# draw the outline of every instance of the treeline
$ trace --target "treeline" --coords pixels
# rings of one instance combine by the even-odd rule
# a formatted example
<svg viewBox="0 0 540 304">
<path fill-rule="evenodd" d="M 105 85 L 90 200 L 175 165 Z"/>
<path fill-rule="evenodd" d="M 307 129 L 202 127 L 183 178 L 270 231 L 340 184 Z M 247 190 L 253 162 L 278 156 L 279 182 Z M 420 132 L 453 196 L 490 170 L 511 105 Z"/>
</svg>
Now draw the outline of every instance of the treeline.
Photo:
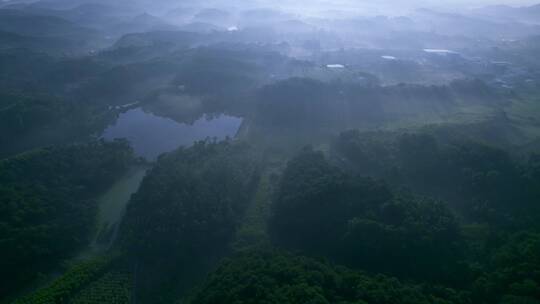
<svg viewBox="0 0 540 304">
<path fill-rule="evenodd" d="M 128 303 L 133 295 L 138 302 L 171 303 L 204 277 L 208 270 L 213 269 L 216 262 L 232 250 L 230 246 L 255 191 L 259 178 L 259 160 L 252 148 L 242 143 L 201 141 L 188 148 L 182 148 L 161 156 L 147 174 L 138 191 L 131 199 L 119 232 L 119 241 L 116 248 L 122 254 L 117 258 L 122 266 L 129 265 L 128 270 L 132 275 L 125 276 L 123 269 L 113 266 L 91 268 L 77 269 L 68 272 L 51 285 L 20 299 L 18 303 Z M 86 217 L 91 218 L 94 210 L 89 207 Z M 67 224 L 59 223 L 66 229 L 71 229 Z"/>
<path fill-rule="evenodd" d="M 540 299 L 540 233 L 534 219 L 538 218 L 534 205 L 540 176 L 537 156 L 532 156 L 528 162 L 519 162 L 505 151 L 476 142 L 455 141 L 457 137 L 442 138 L 422 133 L 363 133 L 352 131 L 341 134 L 327 155 L 308 147 L 289 160 L 280 175 L 271 179 L 273 194 L 267 229 L 269 240 L 258 240 L 251 246 L 231 247 L 245 212 L 253 203 L 261 169 L 257 151 L 243 143 L 205 141 L 161 156 L 145 178 L 139 190 L 132 198 L 120 230 L 119 247 L 124 261 L 133 271 L 133 277 L 113 272 L 85 283 L 87 288 L 68 298 L 88 302 L 135 301 L 145 303 L 338 303 L 377 303 L 498 304 L 537 303 Z"/>
<path fill-rule="evenodd" d="M 87 139 L 92 135 L 104 129 L 111 120 L 115 118 L 115 113 L 96 109 L 100 107 L 82 103 L 78 103 L 54 96 L 40 93 L 19 93 L 15 92 L 0 94 L 0 158 L 8 156 L 39 147 L 73 142 Z"/>
<path fill-rule="evenodd" d="M 266 83 L 274 81 L 273 79 L 289 72 L 291 60 L 276 52 L 260 46 L 248 46 L 231 43 L 222 43 L 214 45 L 185 50 L 159 59 L 151 64 L 164 63 L 174 68 L 174 75 L 167 85 L 153 89 L 144 99 L 145 107 L 160 115 L 184 122 L 193 121 L 204 113 L 208 114 L 217 113 L 225 113 L 243 117 L 251 115 L 255 108 L 255 93 L 259 87 Z M 213 84 L 210 90 L 207 84 Z M 194 100 L 198 102 L 189 102 Z"/>
<path fill-rule="evenodd" d="M 456 218 L 460 233 L 460 241 L 457 247 L 463 255 L 454 255 L 461 266 L 453 268 L 462 284 L 452 286 L 468 291 L 472 303 L 537 303 L 540 299 L 540 278 L 538 274 L 540 270 L 540 250 L 538 238 L 540 213 L 538 208 L 540 175 L 537 154 L 532 154 L 525 158 L 516 156 L 504 150 L 476 141 L 438 132 L 428 130 L 419 133 L 373 132 L 362 133 L 357 131 L 343 132 L 336 143 L 334 158 L 340 166 L 355 174 L 382 178 L 395 187 L 408 188 L 418 193 L 443 199 Z"/>
<path fill-rule="evenodd" d="M 257 160 L 248 146 L 226 141 L 217 143 L 208 141 L 195 143 L 191 148 L 180 148 L 173 152 L 161 156 L 142 182 L 141 187 L 129 203 L 125 219 L 120 230 L 120 240 L 122 249 L 139 264 L 138 284 L 139 296 L 147 301 L 170 303 L 171 300 L 178 296 L 178 292 L 204 274 L 205 269 L 226 253 L 253 193 L 258 180 L 258 167 Z"/>
<path fill-rule="evenodd" d="M 82 262 L 72 267 L 59 278 L 50 284 L 50 285 L 40 289 L 30 295 L 21 297 L 12 303 L 14 304 L 37 304 L 60 303 L 67 303 L 70 298 L 77 294 L 83 287 L 86 284 L 106 273 L 115 259 L 113 256 L 104 256 L 102 257 L 98 257 L 88 261 Z"/>
<path fill-rule="evenodd" d="M 394 123 L 421 118 L 425 123 L 426 118 L 433 121 L 457 112 L 461 108 L 479 105 L 495 108 L 503 103 L 503 98 L 481 81 L 477 80 L 456 80 L 447 85 L 433 86 L 403 84 L 391 86 L 361 85 L 354 82 L 337 81 L 331 82 L 324 82 L 307 78 L 290 78 L 264 86 L 256 92 L 257 100 L 255 114 L 257 126 L 267 129 L 280 130 L 284 133 L 290 132 L 290 127 L 295 128 L 296 132 L 307 129 L 316 132 L 327 129 L 340 130 L 344 128 L 381 126 L 390 122 Z"/>
<path fill-rule="evenodd" d="M 335 145 L 338 158 L 343 161 L 343 165 L 359 174 L 382 178 L 395 185 L 408 187 L 419 193 L 447 200 L 467 220 L 491 224 L 493 228 L 516 230 L 531 227 L 538 228 L 538 218 L 540 191 L 538 186 L 540 182 L 539 165 L 540 157 L 536 154 L 530 154 L 525 161 L 518 161 L 516 157 L 501 149 L 484 143 L 452 136 L 434 136 L 427 132 L 408 134 L 385 132 L 373 132 L 361 133 L 357 131 L 349 131 L 341 134 Z"/>
<path fill-rule="evenodd" d="M 418 198 L 406 193 L 395 193 L 384 183 L 370 179 L 348 174 L 328 162 L 322 153 L 306 149 L 289 162 L 283 174 L 273 205 L 273 213 L 270 223 L 270 232 L 275 244 L 292 250 L 317 256 L 329 257 L 337 262 L 357 268 L 379 273 L 384 273 L 410 279 L 425 280 L 436 283 L 458 282 L 464 280 L 462 272 L 456 273 L 460 268 L 460 258 L 463 258 L 463 251 L 460 245 L 461 239 L 456 219 L 444 203 L 428 199 Z"/>
<path fill-rule="evenodd" d="M 12 304 L 52 304 L 61 303 L 100 304 L 104 303 L 125 304 L 131 303 L 131 293 L 133 284 L 132 277 L 133 279 L 132 267 L 127 260 L 117 253 L 112 253 L 107 255 L 97 256 L 87 260 L 81 261 L 69 267 L 67 271 L 49 284 L 39 289 L 32 293 L 15 300 Z"/>
<path fill-rule="evenodd" d="M 338 139 L 330 158 L 308 147 L 289 161 L 279 180 L 274 195 L 269 225 L 270 247 L 265 249 L 247 249 L 224 261 L 191 296 L 185 299 L 186 303 L 469 303 L 491 304 L 536 303 L 540 301 L 540 242 L 538 227 L 538 156 L 533 155 L 525 162 L 518 161 L 508 152 L 477 142 L 455 140 L 459 137 L 442 138 L 422 133 L 362 133 L 344 132 Z"/>
<path fill-rule="evenodd" d="M 56 266 L 58 262 L 67 257 L 86 244 L 94 228 L 95 217 L 97 209 L 96 196 L 127 170 L 133 163 L 134 159 L 132 151 L 128 143 L 124 141 L 107 142 L 97 141 L 92 143 L 46 148 L 28 152 L 0 161 L 0 268 L 2 269 L 0 291 L 2 296 L 15 291 L 37 277 L 39 273 L 47 271 Z"/>
<path fill-rule="evenodd" d="M 362 272 L 358 272 L 323 261 L 274 250 L 257 251 L 240 253 L 231 259 L 226 259 L 218 269 L 209 276 L 207 280 L 185 303 L 193 304 L 234 303 L 256 304 L 261 303 L 307 303 L 328 304 L 332 303 L 349 304 L 390 304 L 394 303 L 409 304 L 447 304 L 468 303 L 464 295 L 450 289 L 417 285 L 405 283 L 393 278 L 382 275 L 370 275 Z"/>
</svg>

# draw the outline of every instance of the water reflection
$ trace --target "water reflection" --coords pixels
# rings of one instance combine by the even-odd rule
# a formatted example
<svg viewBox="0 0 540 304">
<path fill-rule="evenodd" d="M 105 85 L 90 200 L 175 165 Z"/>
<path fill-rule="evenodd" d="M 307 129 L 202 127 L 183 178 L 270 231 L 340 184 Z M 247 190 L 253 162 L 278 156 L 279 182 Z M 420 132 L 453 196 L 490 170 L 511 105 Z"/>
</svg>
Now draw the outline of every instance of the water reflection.
<svg viewBox="0 0 540 304">
<path fill-rule="evenodd" d="M 116 123 L 105 130 L 102 137 L 107 140 L 111 140 L 115 138 L 125 138 L 129 140 L 137 155 L 144 157 L 150 160 L 156 159 L 160 154 L 171 151 L 181 146 L 190 146 L 194 141 L 202 140 L 209 137 L 214 138 L 223 139 L 227 137 L 234 137 L 242 122 L 241 118 L 224 115 L 210 118 L 205 116 L 199 119 L 190 125 L 179 123 L 171 119 L 165 118 L 146 112 L 139 108 L 128 111 L 120 115 Z"/>
</svg>

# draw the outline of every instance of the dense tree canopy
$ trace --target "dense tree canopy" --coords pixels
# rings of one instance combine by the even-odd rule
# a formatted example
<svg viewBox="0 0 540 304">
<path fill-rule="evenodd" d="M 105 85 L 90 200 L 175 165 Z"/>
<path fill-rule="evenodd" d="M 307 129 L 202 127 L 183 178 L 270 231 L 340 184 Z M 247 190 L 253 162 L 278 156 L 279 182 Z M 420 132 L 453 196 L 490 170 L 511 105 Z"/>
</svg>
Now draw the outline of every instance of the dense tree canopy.
<svg viewBox="0 0 540 304">
<path fill-rule="evenodd" d="M 252 304 L 540 304 L 540 55 L 540 6 L 518 7 L 503 5 L 467 9 L 450 1 L 427 9 L 434 0 L 333 1 L 147 0 L 0 0 L 0 304 L 129 304 Z M 233 133 L 237 135 L 220 143 L 215 139 Z M 128 138 L 111 142 L 100 140 L 118 137 Z M 152 159 L 135 158 L 134 152 Z"/>
<path fill-rule="evenodd" d="M 536 185 L 538 185 L 537 164 L 537 156 L 532 155 L 528 162 L 520 163 L 512 158 L 508 152 L 478 141 L 437 138 L 426 133 L 383 133 L 363 134 L 355 131 L 341 133 L 336 145 L 338 153 L 353 170 L 363 175 L 379 176 L 396 185 L 404 185 L 427 195 L 444 198 L 460 211 L 463 216 L 472 220 L 491 223 L 495 226 L 517 229 L 529 225 L 534 225 L 536 216 L 532 210 L 538 210 Z"/>
<path fill-rule="evenodd" d="M 464 140 L 458 136 L 437 137 L 423 133 L 373 133 L 365 134 L 355 131 L 342 133 L 336 146 L 340 163 L 364 175 L 383 177 L 394 185 L 410 187 L 418 192 L 448 199 L 452 209 L 459 214 L 461 220 L 458 224 L 465 235 L 463 241 L 457 244 L 466 255 L 460 264 L 468 268 L 454 270 L 461 274 L 462 288 L 471 290 L 473 303 L 538 303 L 538 271 L 538 178 L 538 156 L 534 154 L 521 162 L 504 150 L 475 141 Z M 359 233 L 369 236 L 377 234 L 376 240 L 384 239 L 388 234 L 385 229 L 372 223 L 360 222 Z M 415 238 L 426 237 L 430 234 L 424 231 Z M 445 208 L 433 207 L 432 211 L 439 212 Z M 420 252 L 429 252 L 427 248 L 417 247 Z M 364 246 L 369 243 L 364 242 L 357 245 Z M 435 240 L 444 240 L 439 235 Z M 389 244 L 398 244 L 395 240 Z"/>
<path fill-rule="evenodd" d="M 505 304 L 518 303 L 540 303 L 540 235 L 536 232 L 521 232 L 507 238 L 504 242 L 489 255 L 486 261 L 485 272 L 474 281 L 474 299 L 479 303 L 501 303 Z"/>
<path fill-rule="evenodd" d="M 248 147 L 224 142 L 218 143 L 200 142 L 189 148 L 181 148 L 174 152 L 162 156 L 144 179 L 140 189 L 133 197 L 128 207 L 127 217 L 122 229 L 125 245 L 143 255 L 173 253 L 178 256 L 196 257 L 222 247 L 230 240 L 240 217 L 250 197 L 252 184 L 256 176 L 254 164 L 250 163 Z"/>
<path fill-rule="evenodd" d="M 56 144 L 62 144 L 88 138 L 93 133 L 104 128 L 110 119 L 114 117 L 114 113 L 102 113 L 103 109 L 98 110 L 96 106 L 83 103 L 79 103 L 47 94 L 37 93 L 20 93 L 16 92 L 0 94 L 0 157 L 6 157 L 30 149 Z"/>
<path fill-rule="evenodd" d="M 330 164 L 321 153 L 306 149 L 289 162 L 285 170 L 275 199 L 270 229 L 276 242 L 286 247 L 309 253 L 321 254 L 355 267 L 402 276 L 440 281 L 455 279 L 457 264 L 461 256 L 459 244 L 460 236 L 456 219 L 443 203 L 427 199 L 419 199 L 407 194 L 395 194 L 383 183 L 347 174 Z"/>
<path fill-rule="evenodd" d="M 0 294 L 13 291 L 23 283 L 34 278 L 40 272 L 51 268 L 60 260 L 68 256 L 87 242 L 94 225 L 95 214 L 97 210 L 96 196 L 127 170 L 134 161 L 131 148 L 124 140 L 108 143 L 99 141 L 91 143 L 49 148 L 29 152 L 0 161 L 0 267 L 2 271 L 0 289 Z"/>
<path fill-rule="evenodd" d="M 139 283 L 142 287 L 137 292 L 142 299 L 156 303 L 170 303 L 178 293 L 204 275 L 208 267 L 226 253 L 253 193 L 258 177 L 257 165 L 248 146 L 225 141 L 218 143 L 208 141 L 195 143 L 191 148 L 182 148 L 160 157 L 157 162 L 144 179 L 138 192 L 134 195 L 129 203 L 125 219 L 120 229 L 122 248 L 139 262 Z"/>
<path fill-rule="evenodd" d="M 329 129 L 339 131 L 352 127 L 369 127 L 382 126 L 389 122 L 404 122 L 421 118 L 430 120 L 443 117 L 458 110 L 463 104 L 472 105 L 499 104 L 501 100 L 482 81 L 465 79 L 453 82 L 447 85 L 433 86 L 406 84 L 383 86 L 371 83 L 361 83 L 353 79 L 326 81 L 304 77 L 293 77 L 269 84 L 257 90 L 256 95 L 255 124 L 259 127 L 276 130 L 286 133 L 310 130 L 313 134 Z"/>
<path fill-rule="evenodd" d="M 191 304 L 209 304 L 213 303 L 234 304 L 244 303 L 249 304 L 262 303 L 266 304 L 275 303 L 336 303 L 345 304 L 349 303 L 392 304 L 398 303 L 403 304 L 435 304 L 468 303 L 466 296 L 450 289 L 445 288 L 426 290 L 420 286 L 405 284 L 396 279 L 380 275 L 371 276 L 360 272 L 356 272 L 324 262 L 286 253 L 273 251 L 257 251 L 242 253 L 223 262 L 221 266 L 217 269 L 187 302 Z"/>
</svg>

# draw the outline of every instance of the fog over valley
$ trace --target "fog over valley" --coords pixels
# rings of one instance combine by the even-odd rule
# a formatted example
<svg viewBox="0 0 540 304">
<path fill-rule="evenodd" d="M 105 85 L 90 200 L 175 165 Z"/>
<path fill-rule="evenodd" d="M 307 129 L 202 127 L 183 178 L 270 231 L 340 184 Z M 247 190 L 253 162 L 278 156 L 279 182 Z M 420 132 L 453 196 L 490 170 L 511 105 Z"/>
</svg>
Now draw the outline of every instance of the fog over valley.
<svg viewBox="0 0 540 304">
<path fill-rule="evenodd" d="M 540 2 L 525 0 L 434 1 L 292 0 L 0 0 L 0 304 L 174 304 L 540 304 L 540 25 Z"/>
</svg>

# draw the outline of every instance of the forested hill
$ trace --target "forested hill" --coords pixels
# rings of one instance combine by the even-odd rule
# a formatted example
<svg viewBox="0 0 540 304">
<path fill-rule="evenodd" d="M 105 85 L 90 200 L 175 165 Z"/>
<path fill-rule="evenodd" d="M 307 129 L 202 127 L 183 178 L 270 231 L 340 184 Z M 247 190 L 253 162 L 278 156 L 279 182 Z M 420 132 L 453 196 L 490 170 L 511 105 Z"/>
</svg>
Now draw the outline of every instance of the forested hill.
<svg viewBox="0 0 540 304">
<path fill-rule="evenodd" d="M 120 229 L 120 246 L 126 251 L 127 256 L 136 260 L 140 287 L 137 291 L 137 296 L 146 301 L 157 297 L 165 301 L 172 301 L 194 283 L 203 278 L 206 273 L 218 260 L 229 252 L 231 243 L 242 220 L 246 209 L 250 203 L 258 182 L 259 168 L 258 158 L 248 145 L 229 142 L 210 142 L 202 141 L 189 148 L 182 148 L 160 157 L 155 166 L 149 172 L 137 193 L 133 196 L 126 213 L 126 217 Z M 164 293 L 161 286 L 170 286 L 170 290 Z"/>
<path fill-rule="evenodd" d="M 98 141 L 93 143 L 46 148 L 28 152 L 0 161 L 0 237 L 1 275 L 0 294 L 5 295 L 16 291 L 38 277 L 40 273 L 52 270 L 64 259 L 70 256 L 87 244 L 90 237 L 95 230 L 94 221 L 97 209 L 96 197 L 108 187 L 134 163 L 131 147 L 124 141 L 108 143 Z"/>
<path fill-rule="evenodd" d="M 267 1 L 209 0 L 0 0 L 0 304 L 497 304 L 540 304 L 540 43 L 540 6 L 518 7 L 517 0 L 497 0 L 505 5 L 480 7 L 491 0 Z"/>
</svg>

